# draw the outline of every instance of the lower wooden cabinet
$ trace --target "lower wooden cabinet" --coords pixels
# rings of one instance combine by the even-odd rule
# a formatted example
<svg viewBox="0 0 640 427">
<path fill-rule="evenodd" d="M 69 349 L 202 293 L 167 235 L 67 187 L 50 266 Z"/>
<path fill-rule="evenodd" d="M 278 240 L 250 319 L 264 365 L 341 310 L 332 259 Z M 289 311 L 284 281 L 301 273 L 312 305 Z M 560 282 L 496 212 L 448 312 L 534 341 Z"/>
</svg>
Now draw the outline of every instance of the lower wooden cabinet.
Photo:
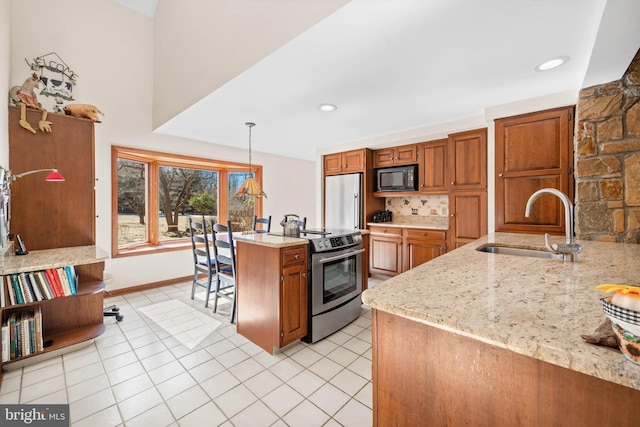
<svg viewBox="0 0 640 427">
<path fill-rule="evenodd" d="M 444 254 L 447 250 L 446 235 L 446 231 L 430 231 L 418 229 L 403 229 L 405 243 L 404 247 L 403 268 L 404 272 Z"/>
<path fill-rule="evenodd" d="M 281 348 L 307 335 L 308 261 L 308 244 L 283 247 L 276 247 L 243 242 L 240 238 L 236 241 L 237 255 L 237 332 L 270 353 L 276 349 Z"/>
<path fill-rule="evenodd" d="M 402 240 L 400 228 L 394 228 L 370 227 L 370 271 L 386 275 L 396 275 L 402 272 Z"/>
<path fill-rule="evenodd" d="M 434 230 L 397 227 L 370 226 L 370 271 L 376 273 L 393 276 L 409 270 L 432 259 L 443 254 L 447 251 L 447 232 L 443 230 Z"/>
</svg>

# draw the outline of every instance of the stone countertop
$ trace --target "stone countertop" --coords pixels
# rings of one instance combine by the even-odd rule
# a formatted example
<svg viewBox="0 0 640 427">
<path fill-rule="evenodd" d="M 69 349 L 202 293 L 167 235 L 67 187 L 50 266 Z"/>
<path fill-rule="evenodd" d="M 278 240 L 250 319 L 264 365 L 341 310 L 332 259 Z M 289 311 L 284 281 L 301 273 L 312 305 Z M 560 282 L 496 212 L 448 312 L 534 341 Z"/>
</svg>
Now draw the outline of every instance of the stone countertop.
<svg viewBox="0 0 640 427">
<path fill-rule="evenodd" d="M 92 245 L 88 246 L 82 246 L 30 251 L 27 255 L 15 256 L 17 255 L 10 255 L 0 258 L 0 274 L 2 275 L 54 268 L 70 265 L 80 265 L 93 263 L 103 261 L 109 258 L 109 254 L 97 246 Z"/>
<path fill-rule="evenodd" d="M 585 343 L 579 335 L 590 334 L 606 320 L 600 300 L 605 294 L 593 289 L 599 284 L 608 283 L 635 285 L 640 281 L 640 245 L 584 241 L 580 241 L 584 248 L 576 264 L 557 260 L 493 254 L 475 251 L 481 244 L 492 243 L 542 249 L 544 235 L 493 233 L 364 291 L 362 300 L 373 308 L 466 336 L 550 363 L 629 387 L 640 390 L 640 366 L 629 361 L 617 350 Z M 551 243 L 564 242 L 564 236 L 550 236 Z"/>
<path fill-rule="evenodd" d="M 242 242 L 277 248 L 280 248 L 299 245 L 305 245 L 309 243 L 309 240 L 292 237 L 279 236 L 265 233 L 244 232 L 240 233 L 234 233 L 233 236 L 234 240 Z"/>
</svg>

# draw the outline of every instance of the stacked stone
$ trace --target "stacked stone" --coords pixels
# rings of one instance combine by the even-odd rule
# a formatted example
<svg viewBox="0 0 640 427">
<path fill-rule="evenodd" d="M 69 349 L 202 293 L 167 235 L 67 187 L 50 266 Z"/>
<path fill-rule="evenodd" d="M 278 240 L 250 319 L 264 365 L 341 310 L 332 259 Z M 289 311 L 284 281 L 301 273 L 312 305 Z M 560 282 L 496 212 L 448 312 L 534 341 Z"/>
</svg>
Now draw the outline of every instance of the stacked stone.
<svg viewBox="0 0 640 427">
<path fill-rule="evenodd" d="M 576 233 L 580 239 L 640 243 L 640 52 L 639 50 L 626 72 L 620 80 L 583 89 L 580 93 L 580 97 L 576 112 L 575 130 L 576 140 Z"/>
</svg>

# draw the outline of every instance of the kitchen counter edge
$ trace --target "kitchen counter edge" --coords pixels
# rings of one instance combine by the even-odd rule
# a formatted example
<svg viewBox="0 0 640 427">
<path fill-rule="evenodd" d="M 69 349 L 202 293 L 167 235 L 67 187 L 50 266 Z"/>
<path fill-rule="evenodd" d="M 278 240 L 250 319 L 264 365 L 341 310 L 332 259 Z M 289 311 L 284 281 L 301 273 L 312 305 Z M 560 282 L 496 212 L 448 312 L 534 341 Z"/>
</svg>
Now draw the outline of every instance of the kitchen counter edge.
<svg viewBox="0 0 640 427">
<path fill-rule="evenodd" d="M 362 299 L 370 307 L 436 327 L 598 378 L 640 390 L 640 366 L 633 363 L 613 349 L 586 343 L 579 335 L 591 335 L 606 319 L 602 309 L 601 298 L 606 296 L 593 288 L 599 284 L 610 283 L 636 284 L 640 278 L 640 245 L 587 241 L 579 241 L 585 247 L 577 263 L 554 260 L 483 253 L 475 249 L 485 244 L 542 248 L 544 236 L 510 233 L 492 233 L 363 292 Z M 562 241 L 564 236 L 551 236 L 551 242 Z"/>
</svg>

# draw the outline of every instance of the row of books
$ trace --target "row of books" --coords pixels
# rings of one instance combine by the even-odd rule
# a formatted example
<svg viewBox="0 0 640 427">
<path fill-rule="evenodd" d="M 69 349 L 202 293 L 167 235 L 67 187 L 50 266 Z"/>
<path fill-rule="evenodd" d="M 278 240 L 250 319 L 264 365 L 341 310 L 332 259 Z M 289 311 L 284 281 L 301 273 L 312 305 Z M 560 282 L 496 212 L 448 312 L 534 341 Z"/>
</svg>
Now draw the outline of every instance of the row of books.
<svg viewBox="0 0 640 427">
<path fill-rule="evenodd" d="M 37 353 L 42 351 L 44 347 L 42 335 L 42 315 L 40 306 L 33 311 L 24 312 L 19 314 L 12 314 L 1 327 L 2 351 L 2 362 L 6 362 Z"/>
<path fill-rule="evenodd" d="M 12 305 L 22 304 L 46 300 L 61 297 L 75 295 L 77 291 L 77 278 L 73 266 L 68 266 L 64 267 L 52 268 L 38 271 L 8 274 L 4 276 L 8 296 L 9 304 Z M 0 294 L 0 306 L 5 307 L 7 302 L 5 299 L 4 289 Z"/>
</svg>

